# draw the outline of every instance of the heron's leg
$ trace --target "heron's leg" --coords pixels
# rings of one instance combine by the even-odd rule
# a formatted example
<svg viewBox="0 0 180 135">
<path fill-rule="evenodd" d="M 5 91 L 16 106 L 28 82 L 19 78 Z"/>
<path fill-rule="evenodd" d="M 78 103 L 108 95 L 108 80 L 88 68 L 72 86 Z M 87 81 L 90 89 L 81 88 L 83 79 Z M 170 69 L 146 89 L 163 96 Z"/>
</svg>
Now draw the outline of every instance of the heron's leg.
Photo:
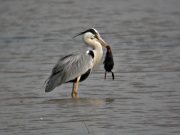
<svg viewBox="0 0 180 135">
<path fill-rule="evenodd" d="M 105 73 L 105 78 L 103 79 L 106 79 L 106 70 Z"/>
<path fill-rule="evenodd" d="M 76 83 L 73 83 L 72 92 L 71 93 L 71 97 L 74 98 L 75 96 L 74 90 L 75 84 Z"/>
<path fill-rule="evenodd" d="M 113 79 L 114 81 L 114 73 L 111 71 Z"/>
<path fill-rule="evenodd" d="M 80 79 L 81 76 L 79 76 L 76 81 L 76 83 L 73 83 L 72 93 L 71 94 L 72 98 L 78 98 L 78 86 Z"/>
</svg>

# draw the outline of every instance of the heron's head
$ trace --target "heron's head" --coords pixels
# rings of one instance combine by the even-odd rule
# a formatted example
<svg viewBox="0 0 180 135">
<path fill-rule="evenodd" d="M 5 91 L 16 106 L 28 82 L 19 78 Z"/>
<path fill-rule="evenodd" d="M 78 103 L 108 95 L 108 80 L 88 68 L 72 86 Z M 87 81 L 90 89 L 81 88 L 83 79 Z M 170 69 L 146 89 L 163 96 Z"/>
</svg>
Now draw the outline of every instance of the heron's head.
<svg viewBox="0 0 180 135">
<path fill-rule="evenodd" d="M 87 30 L 83 32 L 82 32 L 75 36 L 75 37 L 81 35 L 83 35 L 84 42 L 88 44 L 92 44 L 91 43 L 93 44 L 94 42 L 98 42 L 103 46 L 107 48 L 108 44 L 101 38 L 99 33 L 96 29 L 92 28 Z"/>
</svg>

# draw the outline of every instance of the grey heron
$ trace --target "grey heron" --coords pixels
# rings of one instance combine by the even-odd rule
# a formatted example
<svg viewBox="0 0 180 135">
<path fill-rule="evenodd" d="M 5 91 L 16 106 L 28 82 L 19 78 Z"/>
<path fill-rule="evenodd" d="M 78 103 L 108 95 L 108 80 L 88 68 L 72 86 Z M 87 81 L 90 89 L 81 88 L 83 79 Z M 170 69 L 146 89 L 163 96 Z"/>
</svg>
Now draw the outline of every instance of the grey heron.
<svg viewBox="0 0 180 135">
<path fill-rule="evenodd" d="M 101 62 L 103 51 L 102 46 L 107 47 L 108 45 L 100 36 L 99 32 L 96 29 L 92 28 L 73 36 L 75 37 L 81 35 L 83 35 L 83 40 L 85 44 L 91 47 L 91 48 L 84 50 L 77 50 L 67 54 L 61 57 L 55 66 L 53 67 L 52 72 L 48 79 L 47 79 L 45 83 L 46 83 L 45 92 L 49 92 L 51 91 L 58 86 L 63 85 L 61 84 L 72 82 L 73 84 L 72 90 L 71 94 L 72 98 L 78 98 L 78 88 L 79 82 L 83 81 L 88 77 L 92 70 L 99 66 Z"/>
</svg>

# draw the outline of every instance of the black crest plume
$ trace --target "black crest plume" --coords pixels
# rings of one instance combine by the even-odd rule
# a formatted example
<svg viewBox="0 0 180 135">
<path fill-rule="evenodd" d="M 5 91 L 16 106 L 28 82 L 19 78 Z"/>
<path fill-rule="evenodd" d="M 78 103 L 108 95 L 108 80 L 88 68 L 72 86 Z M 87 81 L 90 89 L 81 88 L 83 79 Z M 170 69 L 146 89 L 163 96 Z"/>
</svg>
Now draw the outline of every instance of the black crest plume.
<svg viewBox="0 0 180 135">
<path fill-rule="evenodd" d="M 92 29 L 89 29 L 74 36 L 74 38 L 80 35 L 84 34 L 88 32 L 90 32 L 96 36 L 97 36 L 98 33 L 97 32 L 94 28 L 90 28 Z"/>
</svg>

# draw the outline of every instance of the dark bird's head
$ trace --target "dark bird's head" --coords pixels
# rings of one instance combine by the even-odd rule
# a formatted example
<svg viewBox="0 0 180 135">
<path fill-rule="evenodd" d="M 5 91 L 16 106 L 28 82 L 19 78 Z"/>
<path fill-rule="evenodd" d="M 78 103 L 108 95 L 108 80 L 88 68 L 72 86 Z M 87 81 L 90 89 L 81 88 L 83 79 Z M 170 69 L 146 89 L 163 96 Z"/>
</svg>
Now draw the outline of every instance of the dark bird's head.
<svg viewBox="0 0 180 135">
<path fill-rule="evenodd" d="M 111 49 L 109 45 L 105 48 L 107 48 L 107 54 L 111 54 Z"/>
</svg>

